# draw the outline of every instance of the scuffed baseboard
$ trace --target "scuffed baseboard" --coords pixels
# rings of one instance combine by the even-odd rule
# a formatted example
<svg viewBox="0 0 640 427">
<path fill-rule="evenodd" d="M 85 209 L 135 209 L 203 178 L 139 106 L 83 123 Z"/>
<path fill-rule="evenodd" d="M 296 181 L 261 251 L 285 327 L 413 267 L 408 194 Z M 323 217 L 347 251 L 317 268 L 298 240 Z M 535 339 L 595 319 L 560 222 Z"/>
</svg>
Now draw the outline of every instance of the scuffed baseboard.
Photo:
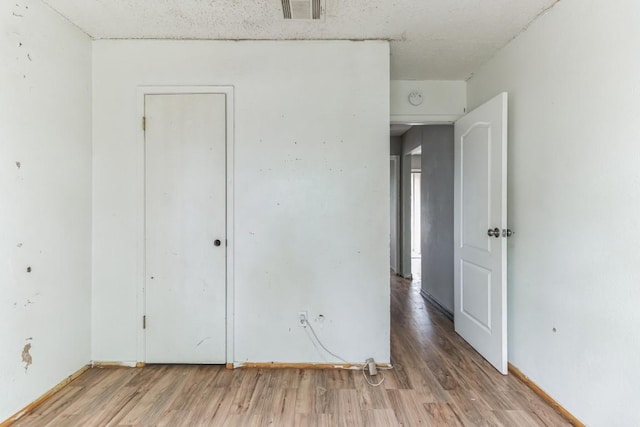
<svg viewBox="0 0 640 427">
<path fill-rule="evenodd" d="M 515 377 L 517 378 L 552 407 L 571 424 L 576 427 L 585 427 L 585 424 L 579 420 L 550 396 L 517 368 L 509 362 L 508 367 L 509 372 Z"/>
<path fill-rule="evenodd" d="M 59 391 L 61 390 L 74 380 L 86 372 L 92 365 L 85 365 L 77 371 L 66 378 L 44 394 L 34 401 L 4 421 L 0 422 L 0 427 L 7 427 L 12 425 L 24 416 L 30 413 L 39 406 L 41 405 Z"/>
<path fill-rule="evenodd" d="M 117 368 L 121 367 L 138 368 L 143 368 L 146 364 L 145 362 L 119 361 L 92 361 L 90 365 L 91 367 L 102 368 Z"/>
<path fill-rule="evenodd" d="M 270 362 L 235 362 L 226 364 L 228 369 L 248 368 L 269 369 L 342 369 L 353 370 L 362 369 L 363 365 L 362 363 L 358 364 L 347 364 L 343 363 L 339 364 L 323 363 L 292 363 Z M 379 367 L 379 368 L 388 369 L 392 368 L 392 365 L 388 363 L 379 363 L 375 365 Z"/>
</svg>

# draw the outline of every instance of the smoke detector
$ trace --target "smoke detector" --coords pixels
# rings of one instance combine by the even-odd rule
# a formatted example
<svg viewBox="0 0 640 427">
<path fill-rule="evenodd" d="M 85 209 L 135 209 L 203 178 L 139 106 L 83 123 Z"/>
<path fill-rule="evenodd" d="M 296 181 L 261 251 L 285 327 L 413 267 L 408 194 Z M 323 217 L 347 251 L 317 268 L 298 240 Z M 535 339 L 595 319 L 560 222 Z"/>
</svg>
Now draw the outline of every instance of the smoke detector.
<svg viewBox="0 0 640 427">
<path fill-rule="evenodd" d="M 281 0 L 284 19 L 291 20 L 320 20 L 324 19 L 325 11 L 325 0 Z"/>
</svg>

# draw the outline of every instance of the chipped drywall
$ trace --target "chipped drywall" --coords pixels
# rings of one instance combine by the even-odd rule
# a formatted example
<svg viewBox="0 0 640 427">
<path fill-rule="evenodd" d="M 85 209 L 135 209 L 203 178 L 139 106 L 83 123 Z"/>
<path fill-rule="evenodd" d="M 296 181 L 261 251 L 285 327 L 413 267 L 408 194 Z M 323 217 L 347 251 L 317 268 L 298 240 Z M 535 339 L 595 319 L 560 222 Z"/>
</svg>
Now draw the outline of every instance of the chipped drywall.
<svg viewBox="0 0 640 427">
<path fill-rule="evenodd" d="M 32 345 L 31 343 L 26 343 L 28 344 L 25 344 L 21 354 L 21 358 L 23 363 L 25 364 L 24 367 L 25 373 L 27 372 L 29 367 L 33 362 L 32 356 L 30 353 Z"/>
<path fill-rule="evenodd" d="M 91 40 L 38 0 L 15 0 L 0 3 L 0 89 L 0 236 L 0 337 L 0 421 L 5 420 L 87 363 L 89 359 L 90 259 L 91 104 L 90 100 Z"/>
<path fill-rule="evenodd" d="M 227 272 L 234 280 L 234 359 L 227 362 L 333 362 L 331 355 L 319 353 L 298 324 L 297 312 L 307 310 L 310 319 L 324 319 L 321 337 L 326 345 L 349 362 L 361 362 L 370 356 L 381 362 L 389 362 L 389 124 L 388 45 L 384 42 L 218 42 L 196 41 L 95 41 L 94 46 L 94 223 L 94 299 L 93 360 L 142 361 L 140 323 L 136 297 L 144 280 L 144 182 L 142 141 L 135 100 L 135 88 L 144 85 L 234 84 L 235 112 L 234 162 L 228 169 L 233 182 L 234 228 L 233 242 L 234 270 Z M 335 304 L 337 294 L 343 300 L 357 303 Z"/>
</svg>

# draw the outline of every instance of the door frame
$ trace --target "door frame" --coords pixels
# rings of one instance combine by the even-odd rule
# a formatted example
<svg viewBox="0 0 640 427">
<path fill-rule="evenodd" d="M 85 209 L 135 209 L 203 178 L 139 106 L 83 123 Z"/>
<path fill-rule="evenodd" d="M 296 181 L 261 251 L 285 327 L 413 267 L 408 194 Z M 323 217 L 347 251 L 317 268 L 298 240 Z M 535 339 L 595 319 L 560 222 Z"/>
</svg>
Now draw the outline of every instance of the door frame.
<svg viewBox="0 0 640 427">
<path fill-rule="evenodd" d="M 417 172 L 412 168 L 410 172 L 410 242 L 410 252 L 411 262 L 413 263 L 414 254 L 416 254 L 415 250 L 417 245 L 418 254 L 421 259 L 422 256 L 422 232 L 421 228 L 422 216 L 421 207 L 416 210 L 417 205 L 416 200 L 419 200 L 421 206 L 422 172 Z M 412 268 L 412 278 L 413 276 L 413 265 Z M 415 175 L 421 175 L 418 177 Z M 416 186 L 418 187 L 416 192 Z"/>
<path fill-rule="evenodd" d="M 394 274 L 400 275 L 401 271 L 401 261 L 400 257 L 401 235 L 400 206 L 401 208 L 400 180 L 401 176 L 400 171 L 401 155 L 390 155 L 390 163 L 393 163 L 393 178 L 392 187 L 390 194 L 395 196 L 394 200 L 390 202 L 392 209 L 395 204 L 395 208 L 391 215 L 391 220 L 395 226 L 395 234 L 391 236 L 392 242 L 395 246 L 394 256 L 395 254 L 395 263 L 392 267 Z"/>
<path fill-rule="evenodd" d="M 411 159 L 414 154 L 421 153 L 422 145 L 422 139 L 420 144 L 406 151 L 403 150 L 401 157 L 400 176 L 401 185 L 400 194 L 401 237 L 400 238 L 400 259 L 399 263 L 401 276 L 406 279 L 413 279 L 411 248 L 412 234 L 412 213 L 411 192 L 412 188 L 411 177 L 412 172 L 411 163 Z"/>
<path fill-rule="evenodd" d="M 226 157 L 225 183 L 226 187 L 226 267 L 225 278 L 226 300 L 226 340 L 225 344 L 226 362 L 227 366 L 234 362 L 234 254 L 235 250 L 234 243 L 234 143 L 235 139 L 234 102 L 234 86 L 227 85 L 211 86 L 138 86 L 136 96 L 137 106 L 138 140 L 144 154 L 145 140 L 145 132 L 143 128 L 143 119 L 145 115 L 145 95 L 199 94 L 224 94 L 226 102 L 226 141 L 225 145 Z M 143 186 L 140 199 L 143 215 L 141 222 L 142 261 L 141 274 L 138 278 L 137 295 L 137 319 L 141 319 L 136 328 L 136 356 L 138 363 L 144 364 L 146 360 L 145 347 L 145 333 L 142 320 L 145 313 L 145 288 L 146 266 L 144 261 L 146 257 L 146 245 L 145 224 L 146 218 L 145 171 L 144 162 L 140 172 L 142 178 Z"/>
</svg>

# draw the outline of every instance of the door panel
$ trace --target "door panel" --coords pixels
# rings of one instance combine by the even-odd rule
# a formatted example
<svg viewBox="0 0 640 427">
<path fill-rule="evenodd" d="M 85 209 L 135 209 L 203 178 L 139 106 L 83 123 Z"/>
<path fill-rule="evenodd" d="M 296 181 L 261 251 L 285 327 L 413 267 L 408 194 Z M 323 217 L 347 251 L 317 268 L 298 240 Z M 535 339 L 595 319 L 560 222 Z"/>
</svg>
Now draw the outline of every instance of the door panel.
<svg viewBox="0 0 640 427">
<path fill-rule="evenodd" d="M 145 307 L 146 319 L 145 341 L 146 363 L 225 363 L 226 298 L 225 285 L 226 242 L 225 238 L 226 218 L 225 150 L 226 140 L 226 98 L 224 94 L 145 95 L 145 211 L 146 251 Z"/>
<path fill-rule="evenodd" d="M 489 127 L 483 124 L 476 124 L 461 137 L 462 177 L 461 185 L 462 197 L 462 208 L 472 205 L 473 209 L 462 209 L 462 246 L 489 252 L 490 242 L 487 238 L 486 225 L 490 223 L 490 190 L 489 186 L 490 176 L 490 140 Z"/>
<path fill-rule="evenodd" d="M 476 322 L 478 326 L 490 332 L 491 330 L 491 318 L 490 314 L 491 310 L 491 271 L 482 267 L 463 260 L 461 270 L 461 294 L 460 309 L 463 314 L 470 319 Z"/>
<path fill-rule="evenodd" d="M 507 278 L 506 273 L 507 249 L 506 242 L 507 214 L 507 94 L 503 93 L 470 113 L 455 123 L 454 234 L 454 308 L 455 330 L 495 367 L 503 374 L 507 374 Z"/>
</svg>

